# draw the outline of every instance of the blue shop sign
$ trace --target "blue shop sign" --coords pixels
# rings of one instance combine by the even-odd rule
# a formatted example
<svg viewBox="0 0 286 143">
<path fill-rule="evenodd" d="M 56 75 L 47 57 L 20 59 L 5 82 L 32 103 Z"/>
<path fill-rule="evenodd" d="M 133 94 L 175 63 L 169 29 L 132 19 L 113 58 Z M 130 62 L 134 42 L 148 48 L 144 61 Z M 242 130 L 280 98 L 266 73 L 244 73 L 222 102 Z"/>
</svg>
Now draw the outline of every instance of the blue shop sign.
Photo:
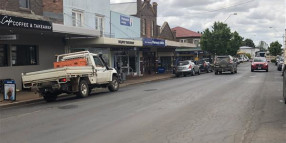
<svg viewBox="0 0 286 143">
<path fill-rule="evenodd" d="M 130 17 L 122 15 L 120 15 L 120 24 L 122 25 L 131 27 L 133 25 L 133 21 Z"/>
<path fill-rule="evenodd" d="M 164 47 L 165 45 L 165 40 L 157 39 L 148 38 L 144 38 L 143 41 L 143 45 L 146 46 L 159 46 Z"/>
</svg>

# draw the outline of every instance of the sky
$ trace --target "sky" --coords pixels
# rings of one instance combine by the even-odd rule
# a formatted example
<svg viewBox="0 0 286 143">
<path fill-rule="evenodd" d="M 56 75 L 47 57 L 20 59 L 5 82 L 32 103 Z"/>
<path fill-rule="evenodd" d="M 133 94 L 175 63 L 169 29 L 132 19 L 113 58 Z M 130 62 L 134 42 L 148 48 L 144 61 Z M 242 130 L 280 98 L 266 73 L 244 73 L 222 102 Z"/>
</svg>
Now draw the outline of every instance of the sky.
<svg viewBox="0 0 286 143">
<path fill-rule="evenodd" d="M 207 28 L 211 28 L 215 21 L 226 22 L 232 31 L 237 31 L 242 37 L 252 39 L 257 46 L 260 41 L 265 41 L 269 46 L 272 41 L 277 41 L 283 45 L 283 35 L 285 35 L 286 22 L 285 18 L 286 8 L 286 0 L 151 0 L 151 2 L 158 2 L 158 25 L 162 25 L 166 20 L 172 28 L 178 26 L 180 26 L 196 32 L 198 31 L 202 32 Z M 110 0 L 111 3 L 132 2 L 136 2 L 136 0 Z"/>
</svg>

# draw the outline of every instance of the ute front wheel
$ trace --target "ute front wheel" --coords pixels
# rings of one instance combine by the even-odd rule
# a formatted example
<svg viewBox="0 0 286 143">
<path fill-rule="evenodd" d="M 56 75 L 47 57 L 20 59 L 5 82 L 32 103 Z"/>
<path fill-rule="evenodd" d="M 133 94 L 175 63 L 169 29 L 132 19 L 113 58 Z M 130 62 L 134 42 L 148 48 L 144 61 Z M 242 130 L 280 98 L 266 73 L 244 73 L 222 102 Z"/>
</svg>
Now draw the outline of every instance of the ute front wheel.
<svg viewBox="0 0 286 143">
<path fill-rule="evenodd" d="M 114 92 L 119 90 L 119 85 L 118 78 L 115 76 L 113 76 L 112 79 L 112 81 L 108 87 L 109 91 Z"/>
</svg>

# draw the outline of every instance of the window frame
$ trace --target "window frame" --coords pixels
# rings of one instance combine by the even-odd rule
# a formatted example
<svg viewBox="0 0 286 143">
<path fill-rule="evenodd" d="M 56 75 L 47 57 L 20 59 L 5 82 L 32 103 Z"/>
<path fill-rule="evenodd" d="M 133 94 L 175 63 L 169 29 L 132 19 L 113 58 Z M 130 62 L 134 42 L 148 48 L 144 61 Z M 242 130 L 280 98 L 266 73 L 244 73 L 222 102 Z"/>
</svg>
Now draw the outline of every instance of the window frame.
<svg viewBox="0 0 286 143">
<path fill-rule="evenodd" d="M 142 35 L 146 35 L 146 19 L 142 19 Z"/>
<path fill-rule="evenodd" d="M 187 43 L 189 41 L 186 39 L 180 39 L 180 43 Z"/>
<path fill-rule="evenodd" d="M 72 26 L 79 27 L 83 27 L 84 23 L 84 12 L 82 11 L 76 10 L 72 10 Z"/>
<path fill-rule="evenodd" d="M 102 15 L 96 14 L 95 17 L 95 29 L 101 31 L 102 33 L 105 29 L 105 17 Z"/>
<path fill-rule="evenodd" d="M 8 45 L 3 44 L 3 46 L 1 43 L 0 48 L 1 50 L 3 47 L 3 58 L 4 56 L 3 61 L 0 61 L 1 62 L 3 62 L 3 65 L 1 66 L 0 64 L 0 67 L 7 67 L 9 66 L 9 53 L 8 55 L 9 51 Z"/>
<path fill-rule="evenodd" d="M 105 66 L 101 59 L 97 56 L 93 56 L 93 61 L 96 67 L 102 68 L 106 67 Z M 102 65 L 100 65 L 96 64 L 95 59 L 96 57 L 100 62 Z"/>
<path fill-rule="evenodd" d="M 19 8 L 28 9 L 30 9 L 30 0 L 19 0 Z M 22 6 L 20 1 L 25 1 L 25 5 L 27 6 L 23 7 Z"/>
<path fill-rule="evenodd" d="M 10 56 L 10 60 L 11 64 L 9 64 L 13 67 L 18 66 L 30 66 L 39 65 L 39 47 L 35 45 L 11 45 L 10 50 L 11 55 Z M 17 53 L 17 49 L 19 48 L 21 49 L 26 48 L 30 50 L 29 52 L 31 52 L 31 49 L 29 48 L 34 48 L 34 50 L 32 51 L 34 51 L 33 55 L 35 56 L 34 59 L 30 58 L 29 60 L 31 60 L 30 63 L 26 64 L 28 63 L 22 64 L 17 64 L 17 58 L 18 58 Z M 35 60 L 35 63 L 32 63 L 32 60 Z M 15 48 L 15 51 L 13 51 L 13 48 Z M 14 55 L 14 52 L 16 52 L 16 54 Z M 17 57 L 14 59 L 13 58 L 15 57 L 13 56 Z M 15 60 L 15 62 L 15 63 L 12 61 Z M 31 58 L 31 55 L 30 56 Z"/>
<path fill-rule="evenodd" d="M 154 27 L 155 24 L 154 23 L 156 22 L 152 21 L 151 26 L 151 36 L 153 37 L 155 35 L 154 32 L 155 31 L 154 29 L 155 25 Z"/>
</svg>

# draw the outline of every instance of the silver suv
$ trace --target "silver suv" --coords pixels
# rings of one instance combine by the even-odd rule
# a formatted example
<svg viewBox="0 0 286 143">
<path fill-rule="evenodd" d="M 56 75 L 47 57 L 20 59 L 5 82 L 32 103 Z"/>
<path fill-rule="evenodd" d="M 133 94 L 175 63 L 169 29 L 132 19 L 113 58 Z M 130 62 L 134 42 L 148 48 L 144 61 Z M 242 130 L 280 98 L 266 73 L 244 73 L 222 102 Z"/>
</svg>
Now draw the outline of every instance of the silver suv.
<svg viewBox="0 0 286 143">
<path fill-rule="evenodd" d="M 237 73 L 237 63 L 235 62 L 233 57 L 229 55 L 225 56 L 216 56 L 214 64 L 214 69 L 216 76 L 218 73 L 222 74 L 222 72 L 226 72 L 228 71 L 232 73 L 230 74 Z"/>
<path fill-rule="evenodd" d="M 191 75 L 193 76 L 197 74 L 200 75 L 200 70 L 198 65 L 197 65 L 193 62 L 189 60 L 185 60 L 187 61 L 181 61 L 179 62 L 175 73 L 176 77 L 178 77 L 182 75 L 184 76 Z"/>
</svg>

